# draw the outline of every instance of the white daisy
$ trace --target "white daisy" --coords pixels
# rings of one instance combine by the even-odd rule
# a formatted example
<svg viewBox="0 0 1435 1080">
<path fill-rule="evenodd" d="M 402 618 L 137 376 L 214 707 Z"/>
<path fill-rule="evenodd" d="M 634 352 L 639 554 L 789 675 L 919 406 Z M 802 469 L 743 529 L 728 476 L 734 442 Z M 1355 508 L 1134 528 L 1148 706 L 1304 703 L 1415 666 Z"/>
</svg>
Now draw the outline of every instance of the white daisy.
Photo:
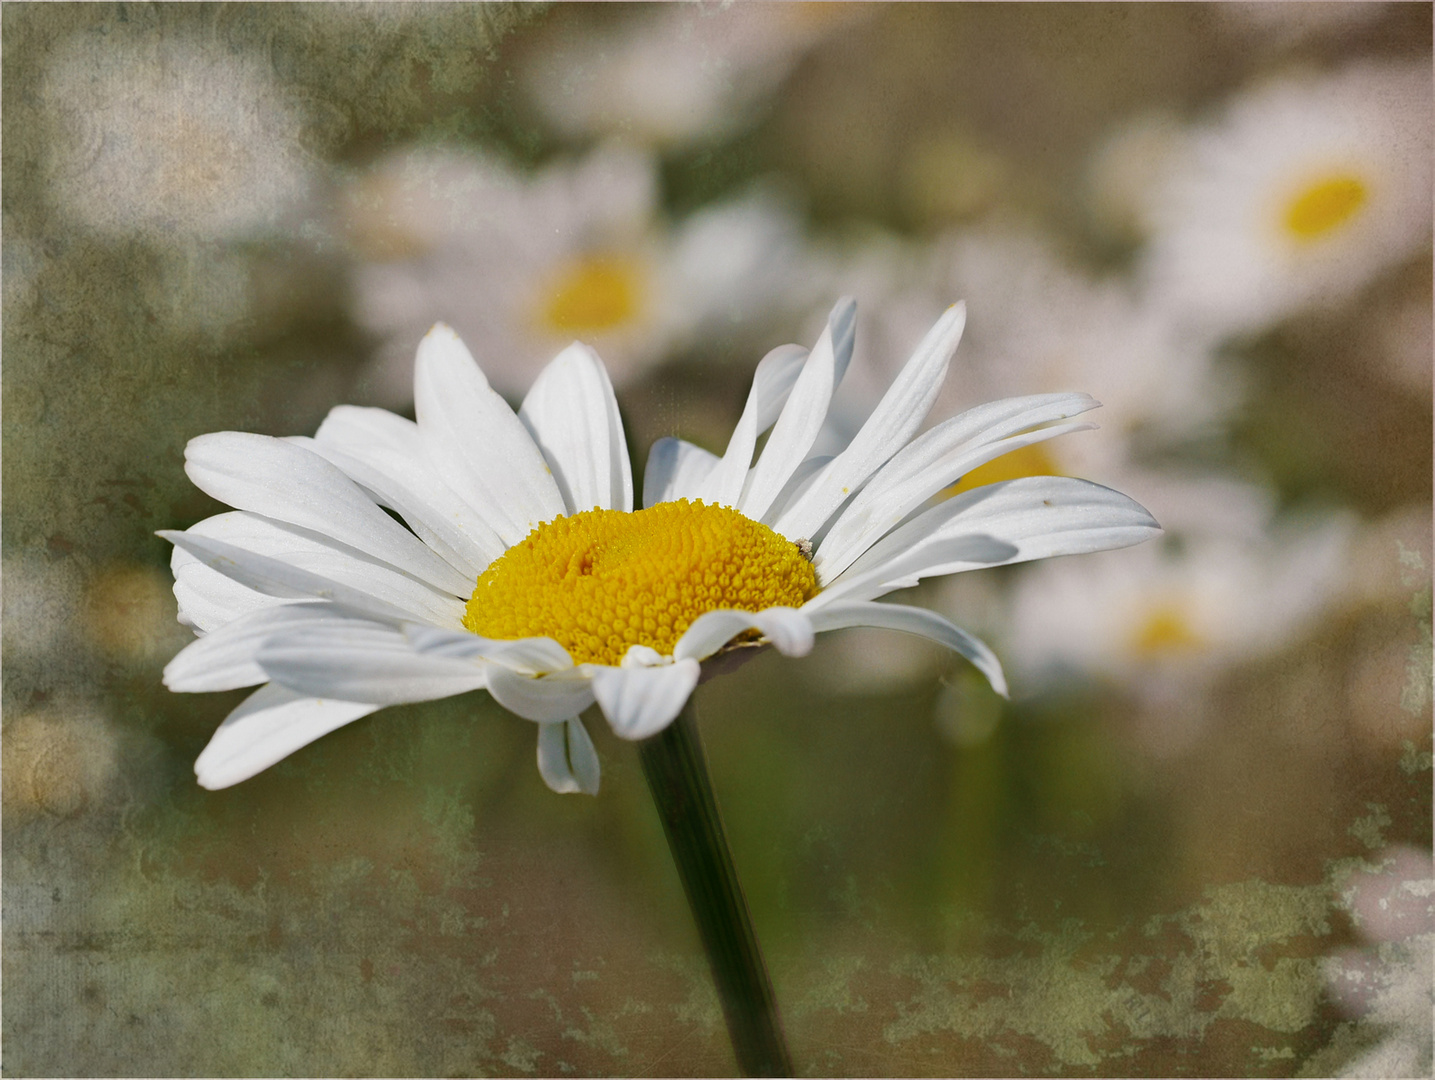
<svg viewBox="0 0 1435 1080">
<path fill-rule="evenodd" d="M 811 650 L 814 632 L 860 625 L 902 630 L 935 640 L 967 657 L 1003 692 L 1001 666 L 985 645 L 934 612 L 876 600 L 930 575 L 1138 543 L 1159 531 L 1149 513 L 1123 495 L 1084 481 L 1044 476 L 994 485 L 923 508 L 930 498 L 968 470 L 1004 452 L 1084 425 L 1066 420 L 1097 405 L 1082 393 L 1051 394 L 994 402 L 950 419 L 914 439 L 939 389 L 964 324 L 964 308 L 954 305 L 931 329 L 858 435 L 834 458 L 808 456 L 851 355 L 855 304 L 839 303 L 814 350 L 780 346 L 759 364 L 745 409 L 722 457 L 676 439 L 661 439 L 651 451 L 637 510 L 622 427 L 608 375 L 593 350 L 573 343 L 543 371 L 516 415 L 494 391 L 455 333 L 440 324 L 419 345 L 415 377 L 416 423 L 378 409 L 336 407 L 311 440 L 229 432 L 200 436 L 187 446 L 187 473 L 201 489 L 236 508 L 170 538 L 181 619 L 203 634 L 170 662 L 164 677 L 174 691 L 207 691 L 265 684 L 229 715 L 195 765 L 201 784 L 216 789 L 245 779 L 320 736 L 379 708 L 486 688 L 502 706 L 539 724 L 538 766 L 557 791 L 597 791 L 599 762 L 578 714 L 595 701 L 620 737 L 645 739 L 673 721 L 698 682 L 704 660 L 756 641 L 795 657 Z M 755 442 L 770 427 L 771 435 L 754 463 Z"/>
<path fill-rule="evenodd" d="M 529 176 L 480 151 L 413 149 L 382 160 L 352 181 L 343 200 L 344 219 L 360 260 L 355 277 L 355 311 L 359 322 L 381 339 L 379 355 L 368 371 L 368 397 L 401 407 L 412 401 L 414 340 L 442 320 L 467 339 L 485 342 L 482 363 L 497 390 L 515 395 L 531 384 L 536 371 L 576 335 L 604 354 L 618 386 L 682 346 L 708 321 L 730 321 L 729 310 L 769 294 L 797 244 L 795 223 L 775 199 L 758 194 L 708 208 L 674 229 L 660 215 L 655 161 L 643 152 L 607 145 L 576 161 L 554 163 Z"/>
<path fill-rule="evenodd" d="M 1431 116 L 1429 63 L 1354 67 L 1327 77 L 1294 77 L 1264 85 L 1236 100 L 1221 119 L 1190 136 L 1188 145 L 1151 199 L 1152 237 L 1144 272 L 1154 296 L 1196 328 L 1217 335 L 1261 329 L 1310 304 L 1350 296 L 1385 268 L 1413 256 L 1429 244 L 1431 223 Z"/>
</svg>

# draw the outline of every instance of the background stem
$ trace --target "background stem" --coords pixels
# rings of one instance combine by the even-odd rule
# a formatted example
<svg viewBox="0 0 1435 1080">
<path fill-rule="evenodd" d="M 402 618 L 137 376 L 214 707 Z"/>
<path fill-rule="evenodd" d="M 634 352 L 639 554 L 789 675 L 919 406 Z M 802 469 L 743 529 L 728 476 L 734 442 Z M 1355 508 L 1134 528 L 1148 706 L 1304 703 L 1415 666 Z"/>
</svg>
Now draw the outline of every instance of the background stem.
<svg viewBox="0 0 1435 1080">
<path fill-rule="evenodd" d="M 639 743 L 640 759 L 710 965 L 739 1067 L 746 1076 L 792 1076 L 794 1072 L 782 1032 L 776 1002 L 731 858 L 697 728 L 691 698 L 678 717 L 660 733 Z"/>
</svg>

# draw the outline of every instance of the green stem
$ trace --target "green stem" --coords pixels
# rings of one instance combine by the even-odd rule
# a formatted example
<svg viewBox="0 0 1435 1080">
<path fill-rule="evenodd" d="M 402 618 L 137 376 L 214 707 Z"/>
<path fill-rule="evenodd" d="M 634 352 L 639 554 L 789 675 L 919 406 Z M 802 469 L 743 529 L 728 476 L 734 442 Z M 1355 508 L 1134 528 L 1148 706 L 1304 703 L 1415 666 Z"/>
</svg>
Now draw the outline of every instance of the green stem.
<svg viewBox="0 0 1435 1080">
<path fill-rule="evenodd" d="M 734 868 L 713 792 L 691 699 L 677 718 L 662 732 L 638 744 L 642 766 L 704 946 L 740 1069 L 750 1077 L 793 1076 L 794 1072 L 784 1040 L 776 1002 Z"/>
</svg>

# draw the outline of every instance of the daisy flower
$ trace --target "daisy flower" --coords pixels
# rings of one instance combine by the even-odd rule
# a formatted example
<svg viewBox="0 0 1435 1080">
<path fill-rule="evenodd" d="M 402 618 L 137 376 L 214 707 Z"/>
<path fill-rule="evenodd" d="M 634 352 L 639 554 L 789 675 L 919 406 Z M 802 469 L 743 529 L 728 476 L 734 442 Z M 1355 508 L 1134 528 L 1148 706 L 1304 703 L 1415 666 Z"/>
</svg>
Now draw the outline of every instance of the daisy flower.
<svg viewBox="0 0 1435 1080">
<path fill-rule="evenodd" d="M 538 369 L 577 336 L 603 353 L 618 386 L 683 346 L 705 324 L 730 321 L 733 308 L 745 309 L 773 292 L 798 243 L 796 222 L 777 200 L 759 193 L 712 206 L 673 228 L 661 216 L 655 161 L 640 150 L 609 144 L 573 161 L 558 161 L 528 175 L 489 153 L 429 148 L 410 150 L 387 157 L 353 179 L 341 200 L 343 220 L 358 259 L 354 291 L 356 319 L 381 342 L 367 375 L 369 399 L 404 407 L 413 400 L 413 342 L 438 321 L 452 325 L 465 339 L 484 342 L 482 361 L 491 384 L 502 393 L 519 394 L 531 384 Z"/>
<path fill-rule="evenodd" d="M 1153 295 L 1192 326 L 1219 335 L 1261 329 L 1308 305 L 1351 296 L 1384 269 L 1416 254 L 1429 245 L 1431 221 L 1431 141 L 1430 66 L 1423 64 L 1353 67 L 1332 76 L 1293 77 L 1261 86 L 1235 101 L 1221 119 L 1193 133 L 1165 180 L 1151 196 L 1152 237 L 1144 272 Z"/>
<path fill-rule="evenodd" d="M 931 575 L 1135 544 L 1159 532 L 1147 511 L 1116 491 L 1066 477 L 1032 477 L 989 486 L 926 507 L 931 497 L 986 460 L 1086 425 L 1068 420 L 1098 404 L 1082 393 L 1045 394 L 985 404 L 917 434 L 943 380 L 966 317 L 955 305 L 932 327 L 858 434 L 833 458 L 809 455 L 851 354 L 856 305 L 839 302 L 814 349 L 780 346 L 759 363 L 745 408 L 721 457 L 678 439 L 661 439 L 651 450 L 638 509 L 615 395 L 603 365 L 591 348 L 574 342 L 545 367 L 516 414 L 492 388 L 455 332 L 439 324 L 420 343 L 415 370 L 416 423 L 378 409 L 337 406 L 311 439 L 228 432 L 199 436 L 186 447 L 186 470 L 198 487 L 236 509 L 163 536 L 171 541 L 180 617 L 202 634 L 167 665 L 164 680 L 173 691 L 210 691 L 264 684 L 226 718 L 195 765 L 201 785 L 217 789 L 245 779 L 326 733 L 390 704 L 428 700 L 483 688 L 508 710 L 537 723 L 539 772 L 555 791 L 597 791 L 599 762 L 579 715 L 595 701 L 618 736 L 638 741 L 664 729 L 686 704 L 708 661 L 748 645 L 770 644 L 786 656 L 806 655 L 817 632 L 861 625 L 899 630 L 936 640 L 966 657 L 1004 693 L 1001 667 L 987 646 L 934 612 L 877 599 Z"/>
</svg>

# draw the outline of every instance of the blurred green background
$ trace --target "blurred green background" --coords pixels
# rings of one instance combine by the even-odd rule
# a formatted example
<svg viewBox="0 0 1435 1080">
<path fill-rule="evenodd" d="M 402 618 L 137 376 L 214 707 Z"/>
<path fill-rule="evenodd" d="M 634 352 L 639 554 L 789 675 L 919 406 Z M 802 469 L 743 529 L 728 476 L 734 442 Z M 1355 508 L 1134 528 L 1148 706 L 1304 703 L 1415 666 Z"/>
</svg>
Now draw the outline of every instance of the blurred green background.
<svg viewBox="0 0 1435 1080">
<path fill-rule="evenodd" d="M 925 252 L 1000 228 L 1042 238 L 1082 280 L 1137 281 L 1149 237 L 1108 201 L 1102 153 L 1125 124 L 1152 114 L 1177 131 L 1265 80 L 1354 62 L 1430 66 L 1430 5 L 1037 5 L 705 6 L 8 4 L 3 7 L 4 1064 L 8 1075 L 724 1075 L 734 1068 L 713 990 L 632 747 L 590 722 L 605 774 L 597 799 L 549 793 L 533 768 L 533 730 L 482 694 L 380 711 L 221 793 L 196 787 L 191 763 L 240 694 L 171 695 L 159 673 L 192 635 L 176 621 L 162 528 L 183 528 L 221 509 L 183 475 L 185 441 L 213 429 L 305 435 L 344 400 L 409 407 L 382 365 L 418 341 L 373 314 L 420 227 L 386 204 L 382 165 L 422 149 L 490 156 L 521 185 L 618 141 L 649 163 L 655 187 L 638 230 L 645 251 L 674 241 L 704 210 L 759 190 L 781 208 L 783 239 L 733 278 L 739 287 L 776 259 L 786 284 L 726 298 L 632 349 L 618 393 L 638 470 L 653 439 L 675 433 L 720 450 L 763 350 L 810 333 L 838 292 L 868 289 L 863 252 L 896 245 L 902 278 L 922 277 Z M 1278 515 L 1229 543 L 1275 553 L 1318 512 L 1346 523 L 1338 574 L 1294 589 L 1325 600 L 1259 649 L 1237 645 L 1175 679 L 1163 666 L 1014 668 L 1014 701 L 997 700 L 958 659 L 869 630 L 833 635 L 801 662 L 767 654 L 700 689 L 696 703 L 732 845 L 801 1073 L 833 1075 L 1429 1075 L 1431 1010 L 1430 397 L 1428 237 L 1337 297 L 1210 337 L 1210 363 L 1237 374 L 1241 397 L 1215 422 L 1099 475 L 1167 517 L 1157 477 L 1174 463 L 1258 486 Z M 1027 579 L 1016 568 L 966 592 L 926 582 L 915 595 L 1004 646 L 1020 639 L 1010 599 Z M 481 314 L 527 270 L 485 249 L 429 268 Z M 560 227 L 580 183 L 530 199 L 514 251 Z M 545 356 L 518 327 L 497 356 L 515 404 Z M 1395 326 L 1408 361 L 1380 361 L 1371 334 Z M 450 221 L 424 242 L 435 252 L 466 226 Z M 714 32 L 728 14 L 760 25 Z"/>
</svg>

